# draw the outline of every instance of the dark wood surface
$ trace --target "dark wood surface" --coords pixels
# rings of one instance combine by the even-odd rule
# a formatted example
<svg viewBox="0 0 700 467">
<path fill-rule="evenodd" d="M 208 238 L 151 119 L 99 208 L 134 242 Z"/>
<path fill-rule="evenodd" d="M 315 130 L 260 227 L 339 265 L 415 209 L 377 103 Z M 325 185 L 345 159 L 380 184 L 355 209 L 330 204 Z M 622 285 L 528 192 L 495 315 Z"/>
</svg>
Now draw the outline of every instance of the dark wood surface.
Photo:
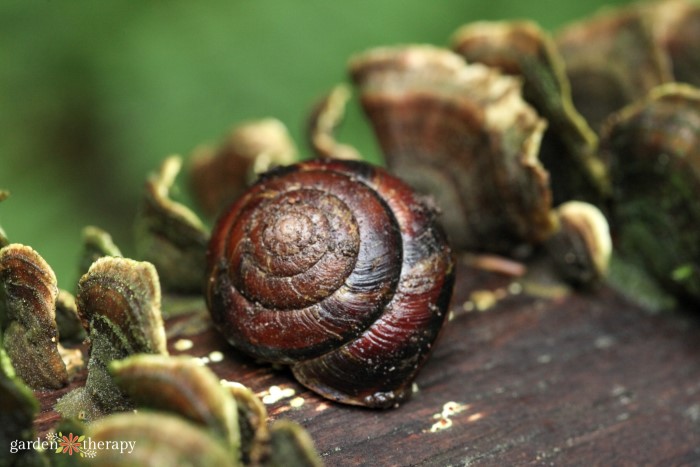
<svg viewBox="0 0 700 467">
<path fill-rule="evenodd" d="M 243 383 L 263 397 L 278 394 L 279 399 L 265 397 L 271 419 L 288 418 L 301 423 L 309 432 L 327 466 L 371 465 L 700 465 L 700 321 L 694 313 L 649 314 L 606 286 L 587 292 L 562 293 L 561 286 L 528 286 L 528 280 L 475 270 L 461 263 L 449 321 L 416 382 L 413 398 L 398 408 L 380 411 L 343 406 L 325 401 L 297 384 L 288 370 L 259 365 L 231 349 L 211 328 L 192 336 L 176 336 L 170 339 L 171 353 L 209 357 L 211 352 L 222 351 L 223 361 L 208 364 L 222 378 Z M 63 391 L 41 394 L 43 411 L 36 423 L 40 431 L 46 430 L 56 418 L 49 408 Z M 185 352 L 175 350 L 174 343 L 183 337 L 192 340 L 195 347 Z M 169 321 L 171 333 L 183 326 L 183 317 Z"/>
</svg>

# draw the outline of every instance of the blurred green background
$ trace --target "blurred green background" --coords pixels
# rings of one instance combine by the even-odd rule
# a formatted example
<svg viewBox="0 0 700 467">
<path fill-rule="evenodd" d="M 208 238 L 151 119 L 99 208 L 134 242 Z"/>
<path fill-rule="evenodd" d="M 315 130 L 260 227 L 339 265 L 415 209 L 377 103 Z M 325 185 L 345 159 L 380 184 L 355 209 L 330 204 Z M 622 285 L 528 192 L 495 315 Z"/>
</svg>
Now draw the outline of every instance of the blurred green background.
<svg viewBox="0 0 700 467">
<path fill-rule="evenodd" d="M 596 0 L 573 2 L 496 0 L 482 1 L 435 0 L 356 0 L 343 2 L 323 0 L 137 1 L 95 0 L 13 0 L 0 3 L 0 188 L 10 189 L 12 196 L 0 205 L 0 223 L 12 241 L 32 245 L 55 269 L 61 287 L 72 289 L 76 280 L 81 228 L 91 223 L 109 231 L 127 256 L 132 250 L 131 224 L 144 179 L 169 153 L 189 154 L 200 143 L 217 143 L 236 122 L 273 115 L 286 123 L 299 144 L 301 156 L 309 154 L 302 136 L 305 117 L 311 103 L 345 77 L 345 62 L 350 55 L 373 46 L 417 42 L 444 45 L 457 27 L 470 21 L 531 18 L 550 30 L 592 13 L 605 4 L 627 3 Z M 368 130 L 355 106 L 340 134 L 375 161 L 379 157 Z"/>
</svg>

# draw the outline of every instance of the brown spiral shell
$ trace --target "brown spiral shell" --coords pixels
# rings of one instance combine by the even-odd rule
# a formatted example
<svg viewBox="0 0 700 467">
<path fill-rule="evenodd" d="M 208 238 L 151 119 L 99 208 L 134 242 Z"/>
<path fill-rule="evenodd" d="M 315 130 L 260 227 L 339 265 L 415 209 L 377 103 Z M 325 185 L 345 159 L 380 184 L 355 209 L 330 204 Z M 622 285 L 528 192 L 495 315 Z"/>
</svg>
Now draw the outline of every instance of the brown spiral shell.
<svg viewBox="0 0 700 467">
<path fill-rule="evenodd" d="M 216 326 L 234 346 L 262 360 L 290 364 L 298 381 L 324 396 L 344 403 L 377 407 L 390 407 L 410 396 L 412 380 L 425 360 L 443 322 L 454 280 L 452 256 L 444 235 L 435 220 L 435 212 L 403 182 L 379 168 L 361 162 L 318 159 L 271 171 L 254 184 L 218 221 L 208 250 L 207 301 Z"/>
</svg>

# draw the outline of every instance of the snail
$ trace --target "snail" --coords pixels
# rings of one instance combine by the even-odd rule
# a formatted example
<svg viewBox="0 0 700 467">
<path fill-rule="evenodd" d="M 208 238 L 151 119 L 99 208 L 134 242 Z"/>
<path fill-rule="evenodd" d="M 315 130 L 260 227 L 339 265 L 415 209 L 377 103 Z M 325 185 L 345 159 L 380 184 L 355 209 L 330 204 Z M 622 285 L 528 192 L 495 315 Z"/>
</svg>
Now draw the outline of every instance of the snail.
<svg viewBox="0 0 700 467">
<path fill-rule="evenodd" d="M 445 235 L 436 222 L 437 211 L 407 185 L 381 168 L 357 161 L 315 160 L 275 169 L 265 174 L 218 219 L 207 251 L 206 300 L 215 325 L 234 347 L 261 360 L 289 365 L 298 382 L 327 398 L 347 404 L 382 408 L 394 406 L 410 396 L 414 378 L 425 361 L 443 323 L 454 283 L 454 263 Z"/>
</svg>

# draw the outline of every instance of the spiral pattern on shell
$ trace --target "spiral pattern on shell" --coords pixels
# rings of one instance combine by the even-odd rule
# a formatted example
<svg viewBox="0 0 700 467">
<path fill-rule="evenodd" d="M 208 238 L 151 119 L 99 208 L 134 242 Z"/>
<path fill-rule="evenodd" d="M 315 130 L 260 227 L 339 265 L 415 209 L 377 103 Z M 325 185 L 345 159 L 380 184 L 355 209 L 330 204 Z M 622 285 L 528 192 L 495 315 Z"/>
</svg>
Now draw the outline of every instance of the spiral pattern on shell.
<svg viewBox="0 0 700 467">
<path fill-rule="evenodd" d="M 344 403 L 381 407 L 393 406 L 410 394 L 411 383 L 429 351 L 443 322 L 454 282 L 452 256 L 444 235 L 435 220 L 435 212 L 405 184 L 383 170 L 365 163 L 327 160 L 305 162 L 272 171 L 261 178 L 218 221 L 208 251 L 207 302 L 216 325 L 232 345 L 257 358 L 291 365 L 296 378 L 304 385 L 325 396 Z"/>
</svg>

